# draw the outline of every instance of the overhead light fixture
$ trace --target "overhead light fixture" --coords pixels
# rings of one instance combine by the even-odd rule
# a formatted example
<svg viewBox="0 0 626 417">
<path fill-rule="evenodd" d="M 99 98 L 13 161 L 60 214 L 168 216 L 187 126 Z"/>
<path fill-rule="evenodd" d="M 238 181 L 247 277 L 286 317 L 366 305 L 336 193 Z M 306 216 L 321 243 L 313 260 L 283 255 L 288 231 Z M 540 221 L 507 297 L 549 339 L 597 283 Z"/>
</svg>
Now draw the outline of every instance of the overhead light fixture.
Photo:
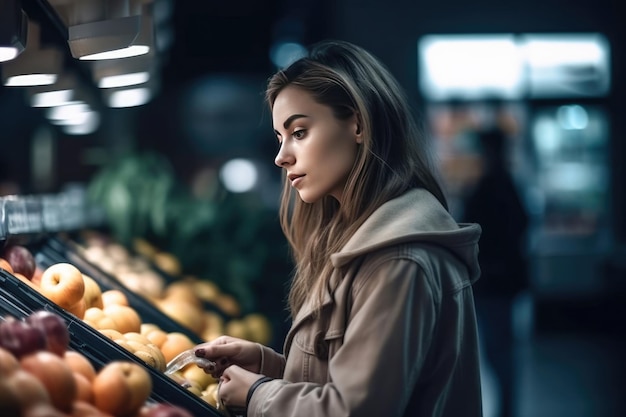
<svg viewBox="0 0 626 417">
<path fill-rule="evenodd" d="M 7 62 L 2 65 L 2 78 L 4 86 L 16 86 L 20 87 L 27 86 L 49 85 L 54 83 L 62 69 L 64 57 L 62 51 L 54 47 L 40 47 L 40 30 L 39 25 L 31 20 L 28 24 L 28 37 L 26 50 L 15 59 Z"/>
<path fill-rule="evenodd" d="M 98 84 L 98 88 L 114 88 L 138 85 L 146 82 L 150 79 L 150 75 L 149 71 L 139 71 L 141 72 L 126 73 L 115 75 L 110 75 L 102 78 Z"/>
<path fill-rule="evenodd" d="M 151 19 L 145 19 L 141 14 L 141 2 L 137 0 L 81 0 L 73 2 L 68 18 L 68 43 L 73 57 L 82 60 L 102 60 L 123 58 L 145 54 L 149 52 L 153 29 Z"/>
<path fill-rule="evenodd" d="M 149 82 L 129 88 L 112 88 L 103 90 L 104 99 L 109 108 L 124 108 L 141 106 L 151 101 L 156 95 L 159 89 L 159 82 L 158 77 L 152 77 Z"/>
<path fill-rule="evenodd" d="M 74 78 L 75 83 L 75 87 L 72 91 L 72 99 L 54 107 L 50 107 L 45 111 L 45 115 L 51 124 L 59 126 L 63 132 L 73 135 L 86 135 L 94 132 L 99 128 L 101 118 L 93 92 L 84 85 L 80 83 L 78 78 Z M 72 80 L 71 75 L 67 81 L 69 84 Z"/>
<path fill-rule="evenodd" d="M 101 118 L 99 113 L 95 111 L 90 111 L 86 112 L 80 120 L 76 121 L 75 119 L 73 123 L 69 123 L 62 125 L 62 129 L 66 134 L 73 135 L 85 135 L 93 133 L 97 130 L 100 125 Z"/>
<path fill-rule="evenodd" d="M 73 71 L 65 70 L 58 78 L 54 84 L 43 86 L 31 87 L 27 90 L 30 97 L 30 103 L 32 107 L 53 107 L 62 105 L 75 99 L 75 92 L 78 88 L 79 85 L 77 77 Z"/>
<path fill-rule="evenodd" d="M 2 0 L 0 3 L 0 62 L 8 61 L 13 59 L 23 52 L 26 46 L 28 30 L 28 19 L 21 7 L 21 2 L 18 0 Z"/>
<path fill-rule="evenodd" d="M 46 114 L 47 118 L 54 124 L 72 124 L 74 120 L 79 120 L 84 117 L 84 115 L 91 111 L 90 106 L 85 102 L 81 100 L 77 100 L 68 102 L 60 106 L 50 108 Z"/>
<path fill-rule="evenodd" d="M 152 99 L 152 94 L 149 88 L 143 85 L 142 87 L 132 88 L 115 91 L 109 95 L 108 102 L 109 107 L 116 108 L 137 107 L 147 103 Z"/>
<path fill-rule="evenodd" d="M 91 63 L 92 78 L 99 88 L 114 88 L 142 84 L 148 81 L 158 65 L 158 58 L 152 47 L 150 52 L 144 55 L 119 59 L 95 61 Z M 147 16 L 143 16 L 143 22 L 147 25 L 151 25 L 151 18 Z"/>
</svg>

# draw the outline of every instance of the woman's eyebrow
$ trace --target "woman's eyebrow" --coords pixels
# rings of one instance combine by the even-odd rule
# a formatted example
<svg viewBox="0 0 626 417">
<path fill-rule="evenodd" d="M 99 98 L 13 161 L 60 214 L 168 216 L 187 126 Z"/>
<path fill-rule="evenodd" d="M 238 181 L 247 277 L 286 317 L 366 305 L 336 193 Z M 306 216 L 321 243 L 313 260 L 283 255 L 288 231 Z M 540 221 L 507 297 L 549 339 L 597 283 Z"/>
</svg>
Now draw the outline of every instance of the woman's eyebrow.
<svg viewBox="0 0 626 417">
<path fill-rule="evenodd" d="M 287 118 L 283 124 L 283 127 L 286 129 L 290 126 L 293 121 L 300 118 L 304 118 L 308 117 L 308 116 L 301 114 L 294 114 Z"/>
</svg>

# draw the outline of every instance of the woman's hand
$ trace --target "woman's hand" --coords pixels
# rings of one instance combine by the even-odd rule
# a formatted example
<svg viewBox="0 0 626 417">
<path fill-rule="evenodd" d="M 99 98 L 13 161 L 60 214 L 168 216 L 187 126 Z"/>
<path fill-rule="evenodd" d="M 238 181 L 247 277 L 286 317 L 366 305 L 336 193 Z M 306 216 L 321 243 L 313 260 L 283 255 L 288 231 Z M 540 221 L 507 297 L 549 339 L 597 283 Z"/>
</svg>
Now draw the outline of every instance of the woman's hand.
<svg viewBox="0 0 626 417">
<path fill-rule="evenodd" d="M 229 408 L 238 408 L 243 409 L 247 406 L 246 401 L 249 390 L 253 383 L 263 377 L 262 375 L 248 371 L 236 365 L 232 365 L 222 373 L 218 390 L 218 395 L 220 400 L 223 405 Z"/>
<path fill-rule="evenodd" d="M 221 377 L 227 367 L 232 365 L 236 365 L 254 374 L 259 374 L 261 366 L 261 348 L 254 342 L 227 336 L 221 336 L 212 341 L 198 345 L 195 349 L 195 355 L 199 357 L 203 357 L 215 362 L 215 366 L 210 365 L 204 368 L 205 372 L 209 373 L 215 378 Z"/>
</svg>

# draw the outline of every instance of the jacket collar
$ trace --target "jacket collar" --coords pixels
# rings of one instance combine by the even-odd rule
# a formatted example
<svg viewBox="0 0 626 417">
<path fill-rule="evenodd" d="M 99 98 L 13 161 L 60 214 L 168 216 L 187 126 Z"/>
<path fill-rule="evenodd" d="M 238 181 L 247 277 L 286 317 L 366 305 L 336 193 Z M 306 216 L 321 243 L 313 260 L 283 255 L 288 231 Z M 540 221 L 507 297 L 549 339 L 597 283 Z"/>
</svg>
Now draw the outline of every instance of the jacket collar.
<svg viewBox="0 0 626 417">
<path fill-rule="evenodd" d="M 356 258 L 368 252 L 396 244 L 410 242 L 420 242 L 437 244 L 446 247 L 462 259 L 469 269 L 471 280 L 475 281 L 480 274 L 477 258 L 478 252 L 478 241 L 482 230 L 478 224 L 458 224 L 431 193 L 424 189 L 416 188 L 384 204 L 369 217 L 340 251 L 331 256 L 331 261 L 336 268 L 341 268 Z"/>
<path fill-rule="evenodd" d="M 464 261 L 468 268 L 472 282 L 479 278 L 480 272 L 478 264 L 478 242 L 481 232 L 480 226 L 476 224 L 458 224 L 431 193 L 423 189 L 413 189 L 401 196 L 385 203 L 368 218 L 341 250 L 331 256 L 331 261 L 335 269 L 331 277 L 330 287 L 338 290 L 333 294 L 325 291 L 320 311 L 323 313 L 335 300 L 344 296 L 349 286 L 344 280 L 343 270 L 348 264 L 366 253 L 392 245 L 414 241 L 437 244 L 446 247 Z M 296 316 L 285 340 L 284 351 L 285 355 L 289 355 L 289 349 L 296 331 L 302 323 L 313 315 L 315 301 L 312 296 L 305 303 Z M 340 320 L 329 327 L 329 332 L 341 332 L 346 320 Z"/>
</svg>

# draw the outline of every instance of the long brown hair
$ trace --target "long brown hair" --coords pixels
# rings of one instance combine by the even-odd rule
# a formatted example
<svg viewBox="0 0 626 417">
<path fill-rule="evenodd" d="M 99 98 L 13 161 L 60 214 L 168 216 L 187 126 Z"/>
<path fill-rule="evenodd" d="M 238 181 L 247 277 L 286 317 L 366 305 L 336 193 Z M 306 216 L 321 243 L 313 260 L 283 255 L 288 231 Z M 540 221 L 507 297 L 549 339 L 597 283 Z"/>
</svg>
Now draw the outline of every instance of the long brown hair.
<svg viewBox="0 0 626 417">
<path fill-rule="evenodd" d="M 329 285 L 333 268 L 330 262 L 330 255 L 339 251 L 368 217 L 385 202 L 398 196 L 413 188 L 420 187 L 428 190 L 447 208 L 445 196 L 437 180 L 428 144 L 418 128 L 405 95 L 396 80 L 379 60 L 361 47 L 342 41 L 326 41 L 314 45 L 307 57 L 302 58 L 275 74 L 269 79 L 266 91 L 266 99 L 271 110 L 278 94 L 288 85 L 293 85 L 308 91 L 316 101 L 333 109 L 335 117 L 344 120 L 356 115 L 362 130 L 363 140 L 340 202 L 329 196 L 311 204 L 303 202 L 285 178 L 281 200 L 280 218 L 283 231 L 290 245 L 295 264 L 295 271 L 289 294 L 289 308 L 293 318 L 310 295 L 315 293 L 318 308 L 325 291 L 332 291 Z"/>
</svg>

